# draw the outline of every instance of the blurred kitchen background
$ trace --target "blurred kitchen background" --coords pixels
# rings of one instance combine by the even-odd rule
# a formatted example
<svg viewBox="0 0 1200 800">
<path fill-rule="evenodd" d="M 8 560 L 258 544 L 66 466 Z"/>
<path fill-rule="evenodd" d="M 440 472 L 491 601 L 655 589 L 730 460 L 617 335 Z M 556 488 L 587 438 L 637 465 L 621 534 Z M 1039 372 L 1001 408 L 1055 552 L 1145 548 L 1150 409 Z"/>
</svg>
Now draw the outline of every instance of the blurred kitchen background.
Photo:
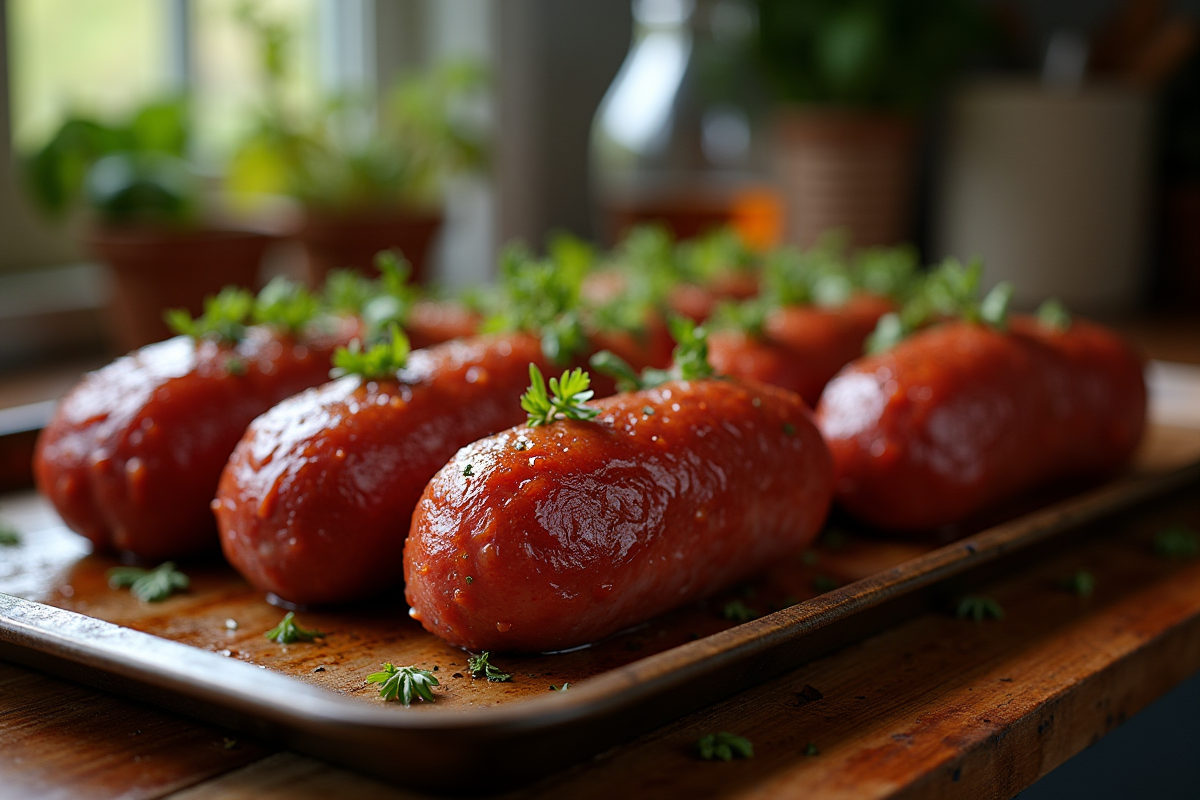
<svg viewBox="0 0 1200 800">
<path fill-rule="evenodd" d="M 280 272 L 316 282 L 329 267 L 363 266 L 378 247 L 401 246 L 427 284 L 456 288 L 489 279 L 499 245 L 518 238 L 538 247 L 552 231 L 566 231 L 609 245 L 635 222 L 663 219 L 682 237 L 728 222 L 752 245 L 811 244 L 825 231 L 839 230 L 858 246 L 913 241 L 927 264 L 947 255 L 984 258 L 986 283 L 1014 279 L 1019 307 L 1054 294 L 1076 310 L 1153 332 L 1200 318 L 1200 0 L 536 0 L 0 0 L 0 379 L 8 406 L 35 399 L 22 381 L 45 388 L 44 371 L 100 362 L 145 337 L 137 309 L 187 304 L 225 282 L 256 284 Z"/>
</svg>

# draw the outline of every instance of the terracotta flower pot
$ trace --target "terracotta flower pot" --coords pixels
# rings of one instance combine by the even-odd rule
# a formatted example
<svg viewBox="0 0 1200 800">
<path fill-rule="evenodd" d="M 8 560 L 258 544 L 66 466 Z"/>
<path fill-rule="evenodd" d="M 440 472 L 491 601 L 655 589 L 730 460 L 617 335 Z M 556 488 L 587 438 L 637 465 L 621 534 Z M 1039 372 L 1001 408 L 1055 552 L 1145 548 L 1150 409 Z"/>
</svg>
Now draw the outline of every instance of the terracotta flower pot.
<svg viewBox="0 0 1200 800">
<path fill-rule="evenodd" d="M 132 228 L 95 228 L 86 236 L 85 243 L 89 251 L 109 266 L 114 282 L 109 318 L 114 344 L 125 352 L 172 335 L 163 320 L 164 309 L 185 308 L 194 315 L 201 313 L 204 298 L 229 284 L 258 288 L 261 258 L 275 237 L 259 232 L 225 229 L 171 230 Z"/>
<path fill-rule="evenodd" d="M 817 109 L 788 109 L 780 112 L 775 122 L 774 173 L 786 201 L 787 239 L 809 247 L 825 230 L 844 229 L 854 246 L 891 245 L 908 239 L 914 188 L 916 126 L 908 119 L 890 114 Z"/>
<path fill-rule="evenodd" d="M 397 211 L 385 210 L 343 214 L 307 213 L 298 235 L 306 250 L 309 285 L 319 286 L 331 269 L 354 268 L 368 274 L 375 274 L 374 258 L 379 251 L 394 248 L 402 252 L 412 265 L 412 281 L 418 283 L 423 282 L 429 247 L 442 221 L 440 214 L 410 210 Z"/>
</svg>

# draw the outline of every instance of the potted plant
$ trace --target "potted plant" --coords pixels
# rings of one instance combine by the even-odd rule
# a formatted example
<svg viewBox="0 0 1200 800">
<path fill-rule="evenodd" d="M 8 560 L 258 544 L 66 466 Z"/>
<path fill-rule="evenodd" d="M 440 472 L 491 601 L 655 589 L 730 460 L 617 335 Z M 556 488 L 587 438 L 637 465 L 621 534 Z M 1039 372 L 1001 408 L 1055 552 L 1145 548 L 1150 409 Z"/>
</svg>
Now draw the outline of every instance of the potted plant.
<svg viewBox="0 0 1200 800">
<path fill-rule="evenodd" d="M 775 118 L 775 171 L 787 202 L 790 239 L 810 247 L 825 230 L 843 228 L 855 246 L 890 245 L 908 238 L 914 180 L 918 114 L 961 65 L 965 57 L 988 39 L 988 25 L 976 2 L 958 0 L 757 0 L 759 15 L 758 59 L 781 104 Z"/>
<path fill-rule="evenodd" d="M 272 238 L 264 233 L 232 227 L 205 213 L 200 180 L 184 158 L 187 146 L 186 105 L 179 99 L 148 103 L 123 120 L 113 122 L 82 116 L 70 116 L 42 148 L 24 161 L 25 184 L 37 205 L 51 217 L 60 217 L 81 204 L 88 210 L 83 245 L 111 269 L 113 284 L 109 323 L 115 345 L 127 351 L 171 335 L 162 317 L 164 308 L 185 308 L 199 315 L 204 297 L 230 284 L 254 287 L 258 282 L 259 263 Z"/>
<path fill-rule="evenodd" d="M 233 156 L 228 177 L 232 193 L 243 198 L 283 195 L 294 199 L 302 209 L 296 235 L 306 250 L 309 281 L 317 286 L 330 269 L 350 267 L 371 273 L 376 252 L 398 248 L 411 263 L 413 281 L 422 281 L 428 249 L 442 219 L 442 193 L 445 180 L 453 173 L 482 164 L 485 152 L 479 136 L 455 114 L 461 104 L 484 83 L 481 69 L 469 63 L 446 64 L 422 74 L 401 77 L 380 97 L 345 94 L 324 99 L 320 112 L 308 120 L 288 104 L 283 89 L 287 78 L 289 30 L 262 16 L 256 8 L 245 4 L 239 11 L 240 21 L 258 39 L 266 90 L 258 122 Z"/>
</svg>

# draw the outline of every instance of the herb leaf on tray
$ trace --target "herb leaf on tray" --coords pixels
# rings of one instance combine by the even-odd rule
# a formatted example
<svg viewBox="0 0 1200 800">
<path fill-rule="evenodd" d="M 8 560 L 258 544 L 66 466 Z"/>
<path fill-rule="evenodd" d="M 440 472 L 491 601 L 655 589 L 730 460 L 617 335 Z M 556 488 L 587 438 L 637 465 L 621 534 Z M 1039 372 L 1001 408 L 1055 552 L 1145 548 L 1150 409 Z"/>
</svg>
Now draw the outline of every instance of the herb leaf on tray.
<svg viewBox="0 0 1200 800">
<path fill-rule="evenodd" d="M 726 732 L 722 732 L 704 736 L 696 742 L 696 747 L 701 760 L 719 760 L 727 762 L 736 757 L 745 759 L 752 758 L 754 754 L 752 743 L 746 738 Z"/>
<path fill-rule="evenodd" d="M 433 703 L 435 699 L 431 686 L 440 685 L 438 679 L 429 671 L 413 666 L 397 667 L 389 661 L 382 665 L 382 670 L 367 677 L 366 682 L 382 684 L 379 690 L 380 696 L 387 701 L 398 699 L 408 708 L 416 698 Z"/>
<path fill-rule="evenodd" d="M 109 586 L 114 589 L 129 588 L 133 596 L 144 602 L 159 602 L 165 600 L 174 593 L 188 588 L 190 584 L 189 578 L 183 573 L 176 570 L 173 562 L 166 562 L 151 570 L 147 570 L 135 567 L 118 567 L 108 570 L 106 574 Z"/>
<path fill-rule="evenodd" d="M 289 611 L 275 627 L 263 634 L 269 640 L 281 644 L 290 644 L 296 642 L 311 642 L 318 638 L 325 638 L 326 634 L 317 629 L 306 629 L 298 625 L 294 619 L 294 612 Z"/>
<path fill-rule="evenodd" d="M 476 656 L 468 656 L 468 668 L 472 676 L 476 678 L 482 677 L 491 682 L 511 682 L 513 675 L 503 672 L 490 662 L 490 654 L 487 650 Z"/>
</svg>

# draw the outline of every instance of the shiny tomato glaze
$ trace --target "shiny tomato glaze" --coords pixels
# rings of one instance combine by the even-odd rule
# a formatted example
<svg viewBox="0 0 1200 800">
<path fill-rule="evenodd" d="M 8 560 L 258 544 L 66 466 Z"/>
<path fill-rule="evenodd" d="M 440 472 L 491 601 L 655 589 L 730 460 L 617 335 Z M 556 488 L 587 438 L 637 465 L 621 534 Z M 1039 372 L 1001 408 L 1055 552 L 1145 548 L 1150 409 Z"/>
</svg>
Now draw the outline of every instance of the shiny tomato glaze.
<svg viewBox="0 0 1200 800">
<path fill-rule="evenodd" d="M 63 399 L 39 440 L 33 468 L 39 489 L 50 500 L 69 527 L 92 540 L 98 549 L 124 550 L 150 562 L 217 548 L 216 528 L 208 507 L 223 466 L 250 420 L 282 399 L 328 379 L 331 351 L 357 332 L 357 322 L 339 321 L 337 331 L 299 342 L 261 327 L 250 328 L 245 339 L 233 347 L 179 337 L 142 348 L 87 376 Z"/>
<path fill-rule="evenodd" d="M 1108 475 L 1129 461 L 1143 433 L 1147 400 L 1140 357 L 1113 332 L 1079 319 L 1065 332 L 1055 332 L 1026 317 L 1015 317 L 1007 334 L 982 325 L 948 323 L 910 337 L 888 352 L 852 363 L 827 386 L 815 416 L 834 456 L 837 501 L 853 515 L 881 528 L 918 530 L 961 521 L 1037 484 L 1064 478 Z"/>
<path fill-rule="evenodd" d="M 721 330 L 711 333 L 709 341 L 710 362 L 718 373 L 756 380 L 793 391 L 801 395 L 810 406 L 815 406 L 825 385 L 846 364 L 862 355 L 865 340 L 874 329 L 880 317 L 895 308 L 889 299 L 860 293 L 843 306 L 831 308 L 815 306 L 785 306 L 768 315 L 762 337 L 753 337 L 739 331 Z"/>
<path fill-rule="evenodd" d="M 594 421 L 562 421 L 542 427 L 519 426 L 463 448 L 429 483 L 417 507 L 404 556 L 407 599 L 425 628 L 455 645 L 476 649 L 531 652 L 563 649 L 595 641 L 747 577 L 783 555 L 804 547 L 815 537 L 827 513 L 832 491 L 831 459 L 799 396 L 769 386 L 725 380 L 677 382 L 596 402 L 603 413 Z"/>
</svg>

